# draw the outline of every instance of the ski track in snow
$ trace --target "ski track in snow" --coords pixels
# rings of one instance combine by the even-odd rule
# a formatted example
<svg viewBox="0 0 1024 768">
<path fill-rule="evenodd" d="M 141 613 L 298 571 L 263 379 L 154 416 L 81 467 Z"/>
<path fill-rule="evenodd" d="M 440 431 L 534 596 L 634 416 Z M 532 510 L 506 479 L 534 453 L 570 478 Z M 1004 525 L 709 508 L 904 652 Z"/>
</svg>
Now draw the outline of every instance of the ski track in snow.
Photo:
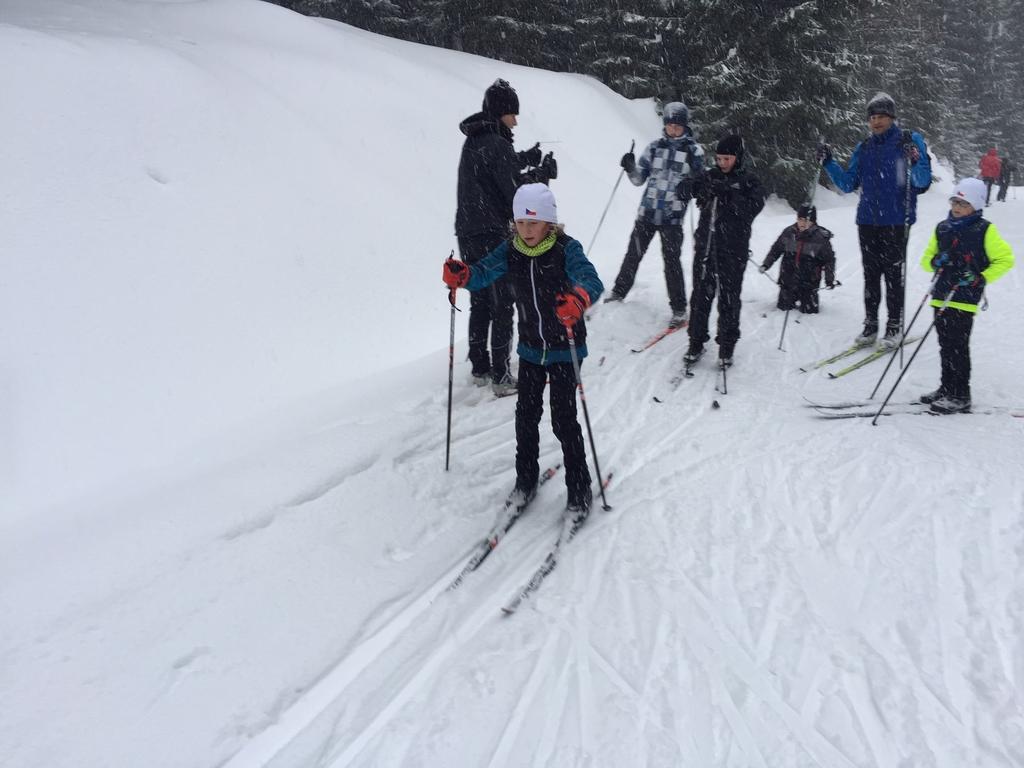
<svg viewBox="0 0 1024 768">
<path fill-rule="evenodd" d="M 1006 509 L 980 534 L 954 517 L 911 505 L 900 473 L 878 473 L 884 462 L 860 463 L 847 435 L 866 425 L 836 423 L 835 438 L 813 448 L 816 462 L 794 463 L 822 433 L 790 403 L 791 420 L 780 423 L 777 404 L 794 398 L 787 390 L 814 378 L 795 371 L 795 354 L 760 348 L 780 329 L 760 298 L 744 306 L 744 337 L 727 396 L 716 393 L 716 370 L 705 363 L 671 395 L 666 384 L 678 368 L 686 337 L 671 337 L 638 356 L 628 351 L 638 333 L 628 317 L 644 312 L 630 303 L 604 311 L 591 322 L 593 338 L 608 338 L 601 367 L 587 361 L 583 370 L 603 468 L 614 473 L 610 514 L 596 511 L 541 591 L 511 620 L 497 618 L 497 606 L 533 571 L 551 538 L 564 489 L 553 482 L 485 565 L 451 596 L 438 592 L 461 564 L 457 562 L 346 658 L 344 675 L 326 686 L 305 725 L 266 741 L 266 753 L 244 749 L 231 764 L 300 765 L 317 743 L 317 766 L 562 765 L 884 766 L 961 764 L 973 754 L 992 754 L 1009 766 L 1016 757 L 1021 715 L 984 713 L 979 722 L 957 707 L 983 692 L 973 679 L 1013 680 L 1021 669 L 1020 649 L 997 638 L 1020 637 L 1020 605 L 986 606 L 962 586 L 977 579 L 956 544 L 965 536 L 979 538 L 972 565 L 1002 546 L 1004 559 L 1021 561 L 1021 521 Z M 453 454 L 468 483 L 484 482 L 496 500 L 508 486 L 513 404 L 469 391 L 456 420 Z M 395 465 L 427 499 L 445 494 L 431 477 L 444 442 L 426 438 Z M 903 445 L 923 464 L 956 459 L 956 423 L 926 423 L 934 444 Z M 480 745 L 460 752 L 458 734 L 474 727 L 467 705 L 482 698 L 499 714 Z M 932 576 L 905 589 L 925 593 L 901 608 L 881 585 L 913 563 Z M 808 332 L 802 343 L 821 350 L 817 316 L 789 328 Z M 985 508 L 986 483 L 970 482 L 968 507 Z M 471 530 L 485 531 L 491 516 L 466 509 Z M 402 545 L 414 551 L 437 538 L 418 532 Z M 446 402 L 439 394 L 418 406 L 439 416 Z M 552 438 L 542 433 L 542 465 L 557 454 Z M 1005 626 L 997 631 L 985 617 L 1009 609 Z M 835 493 L 837 484 L 856 487 L 856 504 Z M 1003 707 L 1019 707 L 1019 697 L 1006 682 Z M 964 613 L 979 616 L 979 628 L 963 630 Z M 912 545 L 875 547 L 911 535 Z M 782 391 L 757 387 L 774 378 Z"/>
</svg>

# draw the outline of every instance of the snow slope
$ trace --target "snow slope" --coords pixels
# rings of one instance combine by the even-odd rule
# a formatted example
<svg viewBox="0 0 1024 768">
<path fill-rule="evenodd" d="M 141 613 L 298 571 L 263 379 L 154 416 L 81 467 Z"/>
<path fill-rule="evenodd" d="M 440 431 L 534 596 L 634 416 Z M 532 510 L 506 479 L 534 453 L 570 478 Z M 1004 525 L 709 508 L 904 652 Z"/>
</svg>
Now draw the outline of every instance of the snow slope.
<svg viewBox="0 0 1024 768">
<path fill-rule="evenodd" d="M 565 500 L 560 476 L 546 486 L 528 516 L 457 593 L 443 591 L 512 483 L 513 403 L 468 386 L 468 364 L 457 363 L 452 471 L 443 473 L 448 309 L 438 275 L 451 238 L 459 119 L 477 108 L 483 88 L 498 75 L 510 79 L 524 104 L 516 144 L 557 140 L 559 206 L 572 234 L 589 243 L 629 140 L 645 141 L 659 130 L 649 103 L 624 101 L 593 81 L 402 43 L 247 0 L 42 2 L 6 0 L 0 5 L 0 86 L 10 107 L 0 148 L 0 296 L 3 447 L 0 451 L 0 763 L 6 766 L 879 766 L 1011 766 L 1024 764 L 1023 420 L 1002 414 L 821 422 L 803 402 L 866 397 L 882 370 L 878 364 L 838 381 L 796 368 L 846 344 L 862 317 L 853 199 L 818 192 L 821 223 L 836 232 L 841 288 L 823 294 L 821 315 L 790 322 L 781 352 L 773 284 L 751 270 L 746 278 L 742 338 L 724 397 L 708 364 L 673 391 L 685 337 L 676 334 L 640 356 L 629 352 L 668 318 L 656 245 L 628 302 L 596 311 L 583 375 L 602 468 L 614 472 L 609 512 L 596 512 L 535 599 L 509 620 L 497 611 L 538 565 Z M 1022 280 L 1019 269 L 994 286 L 973 335 L 975 404 L 1021 406 Z M 592 255 L 607 285 L 614 277 L 639 195 L 621 186 Z M 929 338 L 896 395 L 904 401 L 937 383 L 938 350 Z M 948 178 L 923 197 L 910 251 L 917 255 L 944 209 Z M 756 222 L 752 247 L 758 260 L 793 214 L 773 200 Z M 1023 204 L 1014 199 L 988 212 L 1019 253 L 1024 238 Z M 913 267 L 907 295 L 916 308 L 928 279 Z M 555 439 L 542 430 L 542 462 L 556 461 Z"/>
</svg>

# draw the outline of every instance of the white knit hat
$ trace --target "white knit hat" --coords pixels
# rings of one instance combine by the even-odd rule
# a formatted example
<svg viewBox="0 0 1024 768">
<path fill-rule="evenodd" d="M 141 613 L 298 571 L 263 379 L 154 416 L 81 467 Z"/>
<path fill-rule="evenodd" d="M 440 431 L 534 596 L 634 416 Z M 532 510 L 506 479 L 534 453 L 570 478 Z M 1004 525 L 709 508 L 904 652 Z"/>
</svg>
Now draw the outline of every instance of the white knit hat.
<svg viewBox="0 0 1024 768">
<path fill-rule="evenodd" d="M 965 201 L 977 210 L 981 210 L 985 207 L 986 189 L 984 182 L 977 178 L 969 177 L 961 180 L 954 186 L 953 191 L 949 199 Z"/>
<path fill-rule="evenodd" d="M 557 223 L 557 206 L 553 193 L 547 185 L 540 183 L 534 183 L 521 186 L 516 191 L 513 202 L 513 220 L 534 220 L 548 222 L 553 224 Z"/>
</svg>

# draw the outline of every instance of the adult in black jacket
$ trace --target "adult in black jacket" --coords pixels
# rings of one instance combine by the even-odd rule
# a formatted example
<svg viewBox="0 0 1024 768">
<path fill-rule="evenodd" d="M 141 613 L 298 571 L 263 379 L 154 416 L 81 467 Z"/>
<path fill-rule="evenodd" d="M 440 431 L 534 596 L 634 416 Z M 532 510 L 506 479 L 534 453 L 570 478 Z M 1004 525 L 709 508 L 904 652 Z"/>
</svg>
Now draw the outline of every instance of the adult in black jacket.
<svg viewBox="0 0 1024 768">
<path fill-rule="evenodd" d="M 513 200 L 524 167 L 540 165 L 541 155 L 539 145 L 519 154 L 514 151 L 512 128 L 516 126 L 519 103 L 515 90 L 504 80 L 499 79 L 486 90 L 481 111 L 468 117 L 460 123 L 460 129 L 466 137 L 459 162 L 455 230 L 462 259 L 470 265 L 475 264 L 509 237 Z M 505 280 L 498 280 L 489 287 L 471 293 L 469 323 L 469 354 L 474 382 L 481 386 L 491 383 L 498 396 L 515 394 L 516 382 L 509 369 L 513 320 L 513 301 Z"/>
<path fill-rule="evenodd" d="M 744 272 L 747 261 L 752 222 L 764 206 L 764 194 L 760 180 L 744 169 L 744 148 L 741 136 L 729 135 L 719 141 L 716 150 L 716 166 L 703 176 L 692 180 L 684 178 L 677 191 L 683 199 L 694 196 L 701 212 L 696 232 L 689 332 L 690 346 L 683 360 L 692 364 L 703 354 L 705 342 L 709 340 L 708 321 L 712 303 L 718 294 L 718 319 L 716 340 L 721 366 L 731 365 L 735 345 L 740 336 L 740 297 Z"/>
</svg>

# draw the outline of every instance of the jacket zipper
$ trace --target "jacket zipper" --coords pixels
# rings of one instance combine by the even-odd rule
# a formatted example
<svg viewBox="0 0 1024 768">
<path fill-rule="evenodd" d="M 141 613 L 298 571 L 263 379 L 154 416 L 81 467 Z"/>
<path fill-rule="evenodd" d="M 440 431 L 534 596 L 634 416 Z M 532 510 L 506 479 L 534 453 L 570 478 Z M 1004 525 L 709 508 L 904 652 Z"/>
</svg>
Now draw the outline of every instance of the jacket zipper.
<svg viewBox="0 0 1024 768">
<path fill-rule="evenodd" d="M 535 278 L 535 273 L 536 261 L 531 259 L 530 266 L 530 274 L 533 303 L 537 314 L 538 328 L 539 335 L 543 345 L 542 362 L 542 366 L 546 359 L 546 355 L 548 347 L 544 333 L 542 315 L 538 304 L 537 293 Z"/>
</svg>

